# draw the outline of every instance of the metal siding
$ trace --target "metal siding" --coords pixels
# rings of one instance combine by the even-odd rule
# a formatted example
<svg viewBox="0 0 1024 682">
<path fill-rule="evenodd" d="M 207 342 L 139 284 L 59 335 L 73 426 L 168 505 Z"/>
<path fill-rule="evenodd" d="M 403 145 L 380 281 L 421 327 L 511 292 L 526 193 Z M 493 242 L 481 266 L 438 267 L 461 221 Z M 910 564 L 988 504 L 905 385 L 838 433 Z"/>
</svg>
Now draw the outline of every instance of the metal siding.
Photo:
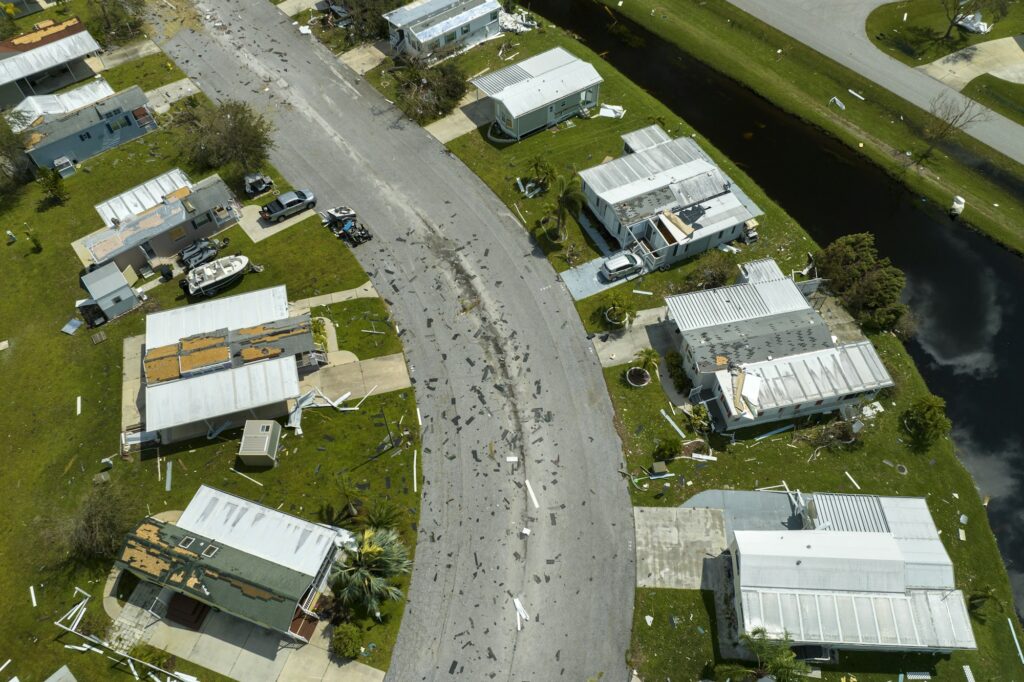
<svg viewBox="0 0 1024 682">
<path fill-rule="evenodd" d="M 15 116 L 7 115 L 13 131 L 18 132 L 30 128 L 33 122 L 40 116 L 61 116 L 114 95 L 114 91 L 106 81 L 101 78 L 66 92 L 56 94 L 29 96 L 11 111 Z"/>
<path fill-rule="evenodd" d="M 644 128 L 622 135 L 621 137 L 625 146 L 629 147 L 633 153 L 645 150 L 670 141 L 671 139 L 667 132 L 662 129 L 660 125 L 654 124 Z"/>
<path fill-rule="evenodd" d="M 181 307 L 149 315 L 146 320 L 146 348 L 153 348 L 175 343 L 188 336 L 223 329 L 237 329 L 288 318 L 287 290 L 284 284 L 269 288 Z"/>
</svg>

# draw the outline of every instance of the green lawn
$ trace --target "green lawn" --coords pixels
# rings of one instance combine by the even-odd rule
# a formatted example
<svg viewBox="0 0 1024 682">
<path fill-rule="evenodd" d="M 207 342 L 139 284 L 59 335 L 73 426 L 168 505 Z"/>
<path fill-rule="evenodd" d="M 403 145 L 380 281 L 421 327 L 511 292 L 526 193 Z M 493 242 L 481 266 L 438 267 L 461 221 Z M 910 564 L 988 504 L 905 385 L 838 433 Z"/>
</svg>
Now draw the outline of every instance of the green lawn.
<svg viewBox="0 0 1024 682">
<path fill-rule="evenodd" d="M 829 132 L 887 171 L 894 179 L 939 205 L 946 206 L 954 195 L 963 195 L 975 210 L 964 212 L 965 222 L 1015 251 L 1024 253 L 1024 196 L 1012 188 L 1024 178 L 1024 167 L 962 133 L 953 140 L 956 154 L 948 149 L 930 158 L 923 167 L 908 166 L 904 151 L 922 152 L 927 146 L 921 135 L 931 117 L 926 112 L 740 10 L 725 0 L 632 0 L 619 7 L 617 0 L 600 0 L 610 11 L 620 12 L 697 59 L 755 91 L 778 106 Z M 863 102 L 845 97 L 846 111 L 839 113 L 827 104 L 833 95 L 845 93 L 849 87 L 867 97 Z M 999 169 L 1000 173 L 989 172 L 991 165 Z"/>
<path fill-rule="evenodd" d="M 972 80 L 961 92 L 993 110 L 1024 125 L 1024 84 L 1015 83 L 998 78 L 989 74 L 984 74 Z"/>
<path fill-rule="evenodd" d="M 58 330 L 74 313 L 73 302 L 84 295 L 77 282 L 81 267 L 68 243 L 102 225 L 92 205 L 178 165 L 196 179 L 204 176 L 181 156 L 182 131 L 167 124 L 144 137 L 85 162 L 83 169 L 65 181 L 70 197 L 65 205 L 39 211 L 40 190 L 34 183 L 0 208 L 4 223 L 20 235 L 18 242 L 0 251 L 0 286 L 6 294 L 0 305 L 0 339 L 10 340 L 10 348 L 0 352 L 0 384 L 6 388 L 0 402 L 0 433 L 5 435 L 5 452 L 0 462 L 7 512 L 0 523 L 0 602 L 7 605 L 4 660 L 13 659 L 5 673 L 26 680 L 40 680 L 66 661 L 81 680 L 131 679 L 109 670 L 107 658 L 65 651 L 52 621 L 71 607 L 75 584 L 99 596 L 110 563 L 69 564 L 47 532 L 53 521 L 73 515 L 99 469 L 99 459 L 117 452 L 120 421 L 122 338 L 144 331 L 144 312 L 185 304 L 176 282 L 153 289 L 144 308 L 103 327 L 108 340 L 94 346 L 86 329 L 67 337 Z M 340 480 L 365 489 L 359 493 L 368 504 L 385 497 L 409 512 L 401 533 L 410 546 L 414 544 L 419 497 L 411 491 L 411 450 L 419 446 L 415 426 L 398 457 L 390 452 L 375 456 L 386 431 L 378 415 L 383 408 L 390 422 L 416 425 L 414 395 L 412 389 L 370 397 L 358 412 L 306 411 L 303 421 L 305 437 L 286 436 L 281 466 L 270 471 L 248 473 L 263 484 L 262 488 L 233 473 L 238 433 L 225 433 L 217 440 L 188 443 L 162 451 L 175 465 L 173 490 L 165 494 L 153 461 L 116 462 L 111 485 L 127 494 L 122 520 L 134 522 L 149 511 L 182 508 L 201 482 L 313 519 L 321 503 L 337 502 Z M 241 251 L 266 268 L 262 273 L 247 275 L 230 293 L 235 293 L 285 283 L 293 299 L 357 287 L 368 279 L 350 252 L 312 217 L 281 234 L 253 245 L 238 226 L 227 231 L 231 252 Z M 388 604 L 383 625 L 360 621 L 377 650 L 364 662 L 386 669 L 404 604 Z M 36 254 L 21 232 L 33 228 L 44 248 Z M 28 585 L 35 585 L 39 607 L 31 608 Z M 205 680 L 222 679 L 181 663 Z M 76 396 L 82 397 L 82 416 L 75 416 Z"/>
<path fill-rule="evenodd" d="M 628 484 L 635 506 L 678 505 L 702 490 L 725 488 L 748 489 L 785 483 L 793 490 L 925 496 L 955 566 L 958 586 L 967 595 L 992 587 L 995 596 L 988 601 L 987 623 L 973 622 L 979 651 L 955 654 L 947 659 L 924 656 L 897 657 L 878 654 L 840 657 L 841 669 L 826 674 L 825 679 L 839 680 L 842 673 L 855 673 L 859 680 L 871 682 L 894 679 L 899 671 L 934 669 L 939 679 L 962 680 L 962 665 L 969 664 L 978 680 L 1014 679 L 1021 671 L 1005 619 L 1013 616 L 1013 602 L 1006 574 L 973 481 L 957 459 L 951 442 L 945 439 L 924 453 L 913 452 L 905 445 L 900 420 L 901 411 L 928 390 L 902 345 L 888 333 L 871 338 L 897 385 L 878 398 L 886 411 L 869 423 L 858 443 L 835 451 L 823 450 L 815 460 L 807 461 L 815 449 L 807 442 L 823 419 L 801 420 L 799 429 L 755 442 L 750 436 L 772 430 L 779 425 L 761 427 L 757 432 L 743 434 L 733 446 L 718 436 L 711 440 L 718 461 L 706 463 L 680 459 L 668 465 L 676 476 L 667 483 L 651 482 L 645 490 Z M 657 444 L 677 436 L 658 411 L 669 410 L 667 397 L 657 383 L 636 390 L 622 380 L 626 364 L 605 369 L 606 380 L 616 414 L 616 422 L 630 473 L 642 474 L 641 467 L 650 467 Z M 695 631 L 654 629 L 634 625 L 633 651 L 639 655 L 635 664 L 645 679 L 665 679 L 665 671 L 675 669 L 672 679 L 697 679 L 707 657 L 708 637 Z M 638 590 L 634 623 L 642 622 L 641 608 L 669 609 L 677 615 L 700 604 L 693 592 L 665 590 Z M 966 543 L 957 540 L 959 514 L 967 514 Z M 674 418 L 689 437 L 693 432 L 684 414 Z M 905 465 L 910 472 L 903 477 L 883 461 Z M 669 634 L 680 640 L 677 647 L 665 647 L 663 638 Z M 645 594 L 657 592 L 653 605 L 642 606 Z M 860 486 L 859 492 L 844 473 L 849 472 Z M 698 623 L 709 617 L 705 611 Z M 1018 624 L 1018 636 L 1024 636 Z"/>
<path fill-rule="evenodd" d="M 159 53 L 139 58 L 104 71 L 100 74 L 111 86 L 116 92 L 134 85 L 139 85 L 145 92 L 182 79 L 187 76 L 163 53 Z"/>
<path fill-rule="evenodd" d="M 1024 7 L 1018 2 L 1009 2 L 1007 16 L 997 20 L 988 34 L 978 34 L 954 27 L 948 38 L 946 36 L 948 22 L 941 3 L 937 0 L 907 0 L 883 5 L 875 9 L 868 17 L 865 29 L 874 44 L 891 56 L 911 66 L 918 66 L 928 63 L 960 49 L 986 41 L 1024 33 Z M 982 19 L 991 24 L 993 20 L 993 12 L 982 11 Z"/>
<path fill-rule="evenodd" d="M 312 309 L 312 315 L 326 317 L 335 326 L 339 349 L 352 352 L 361 360 L 388 355 L 401 352 L 402 346 L 387 308 L 380 298 L 358 299 Z"/>
<path fill-rule="evenodd" d="M 714 631 L 712 593 L 693 590 L 651 589 L 638 588 L 636 592 L 633 619 L 633 632 L 643 632 L 642 638 L 635 638 L 627 659 L 632 668 L 639 670 L 645 681 L 677 680 L 681 682 L 711 678 L 715 661 L 715 652 L 711 635 Z M 651 625 L 646 622 L 647 615 L 653 618 Z"/>
</svg>

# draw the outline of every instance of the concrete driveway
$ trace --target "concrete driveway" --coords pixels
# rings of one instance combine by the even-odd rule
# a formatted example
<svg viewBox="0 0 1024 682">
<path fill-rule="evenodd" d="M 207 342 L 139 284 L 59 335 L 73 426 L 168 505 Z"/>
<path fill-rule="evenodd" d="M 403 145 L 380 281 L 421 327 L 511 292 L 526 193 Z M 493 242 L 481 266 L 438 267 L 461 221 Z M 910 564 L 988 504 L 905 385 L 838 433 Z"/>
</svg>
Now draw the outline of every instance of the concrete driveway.
<svg viewBox="0 0 1024 682">
<path fill-rule="evenodd" d="M 987 73 L 1007 81 L 1024 85 L 1024 35 L 993 40 L 970 46 L 926 65 L 918 67 L 919 70 L 957 90 L 961 90 L 974 78 Z"/>
<path fill-rule="evenodd" d="M 581 300 L 615 287 L 636 280 L 644 275 L 643 271 L 622 279 L 612 282 L 605 281 L 600 275 L 600 268 L 607 258 L 602 256 L 560 273 L 562 279 L 570 293 L 575 300 Z"/>
<path fill-rule="evenodd" d="M 423 499 L 415 564 L 402 625 L 388 676 L 392 679 L 541 680 L 554 677 L 626 680 L 635 581 L 632 510 L 620 473 L 623 458 L 601 369 L 569 295 L 547 260 L 493 192 L 428 133 L 414 125 L 324 47 L 297 33 L 288 18 L 269 2 L 199 0 L 204 31 L 180 30 L 165 47 L 175 60 L 213 99 L 244 98 L 277 126 L 271 160 L 286 177 L 300 180 L 321 196 L 342 193 L 377 237 L 354 252 L 399 322 L 423 420 Z M 519 599 L 532 618 L 519 632 L 510 594 Z M 518 532 L 525 526 L 534 531 L 527 539 Z M 601 599 L 580 598 L 600 589 Z M 254 87 L 266 79 L 276 87 Z"/>
<path fill-rule="evenodd" d="M 714 560 L 727 549 L 722 510 L 675 507 L 636 507 L 634 516 L 636 532 L 637 572 L 637 586 L 645 588 L 710 589 L 710 575 L 705 578 L 705 564 Z"/>
<path fill-rule="evenodd" d="M 260 217 L 260 205 L 244 205 L 241 210 L 241 216 L 239 223 L 243 230 L 254 243 L 261 241 L 282 232 L 312 216 L 318 215 L 315 210 L 307 210 L 292 216 L 279 223 L 271 223 L 264 220 Z M 271 201 L 272 197 L 266 199 L 264 203 Z"/>
<path fill-rule="evenodd" d="M 927 111 L 932 101 L 942 94 L 957 100 L 962 97 L 956 89 L 934 79 L 926 74 L 890 57 L 873 45 L 865 32 L 866 19 L 873 9 L 891 0 L 742 0 L 728 0 L 738 7 Z M 986 108 L 987 120 L 977 122 L 966 130 L 968 134 L 1019 162 L 1024 164 L 1024 127 Z"/>
<path fill-rule="evenodd" d="M 446 143 L 490 123 L 493 119 L 494 110 L 492 101 L 481 95 L 475 88 L 471 88 L 471 92 L 467 93 L 460 102 L 458 107 L 449 115 L 433 123 L 427 125 L 425 129 L 441 143 Z"/>
</svg>

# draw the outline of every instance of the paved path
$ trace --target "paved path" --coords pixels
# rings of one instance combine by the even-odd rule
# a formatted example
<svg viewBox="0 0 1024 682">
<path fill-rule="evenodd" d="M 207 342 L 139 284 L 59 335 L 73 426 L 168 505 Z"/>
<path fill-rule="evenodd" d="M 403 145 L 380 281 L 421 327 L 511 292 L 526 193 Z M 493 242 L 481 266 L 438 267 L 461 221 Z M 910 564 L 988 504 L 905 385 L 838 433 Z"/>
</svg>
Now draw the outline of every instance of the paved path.
<svg viewBox="0 0 1024 682">
<path fill-rule="evenodd" d="M 295 315 L 307 312 L 314 307 L 323 306 L 363 298 L 377 298 L 379 295 L 372 282 L 368 281 L 362 285 L 355 288 L 312 297 L 295 301 L 289 303 L 291 314 Z"/>
<path fill-rule="evenodd" d="M 149 55 L 161 53 L 160 47 L 151 40 L 146 39 L 105 52 L 96 57 L 89 58 L 85 60 L 94 71 L 99 72 Z"/>
<path fill-rule="evenodd" d="M 993 40 L 973 45 L 953 53 L 917 69 L 959 91 L 975 78 L 987 73 L 1007 81 L 1024 84 L 1024 35 Z"/>
<path fill-rule="evenodd" d="M 632 511 L 621 475 L 622 452 L 600 366 L 569 297 L 543 254 L 492 191 L 423 129 L 409 122 L 325 48 L 306 38 L 273 4 L 238 0 L 203 0 L 198 7 L 208 26 L 202 33 L 182 29 L 165 47 L 181 67 L 213 98 L 243 97 L 277 123 L 272 161 L 291 182 L 310 187 L 326 204 L 351 204 L 377 237 L 354 252 L 399 321 L 423 418 L 423 502 L 415 565 L 406 611 L 388 677 L 395 680 L 578 680 L 593 677 L 613 682 L 629 679 L 624 655 L 629 645 L 635 579 Z M 512 596 L 519 597 L 532 619 L 517 633 Z M 527 539 L 518 532 L 526 525 L 534 531 Z M 529 479 L 537 505 L 526 491 Z"/>
<path fill-rule="evenodd" d="M 172 83 L 156 88 L 145 93 L 156 114 L 163 114 L 168 112 L 171 104 L 200 92 L 199 88 L 188 78 L 184 78 Z"/>
<path fill-rule="evenodd" d="M 932 101 L 940 95 L 956 98 L 964 97 L 954 89 L 905 64 L 890 57 L 873 45 L 865 33 L 865 21 L 873 9 L 892 0 L 758 0 L 729 0 L 729 2 L 927 111 Z M 1024 127 L 986 108 L 988 120 L 976 122 L 965 132 L 1020 163 L 1024 163 Z"/>
</svg>

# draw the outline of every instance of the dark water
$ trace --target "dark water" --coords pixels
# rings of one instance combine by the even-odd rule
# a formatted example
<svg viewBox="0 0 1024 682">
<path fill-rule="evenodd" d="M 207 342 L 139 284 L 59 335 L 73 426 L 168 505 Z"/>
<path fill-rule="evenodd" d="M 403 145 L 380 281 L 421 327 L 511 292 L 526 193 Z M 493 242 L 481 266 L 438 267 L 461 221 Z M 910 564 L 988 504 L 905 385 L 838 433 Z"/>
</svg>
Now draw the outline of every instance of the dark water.
<svg viewBox="0 0 1024 682">
<path fill-rule="evenodd" d="M 919 321 L 919 333 L 908 347 L 931 389 L 946 399 L 959 455 L 973 475 L 982 495 L 990 495 L 989 517 L 1011 576 L 1019 612 L 1024 608 L 1024 513 L 1019 502 L 1024 492 L 1024 452 L 1019 437 L 1024 434 L 1024 409 L 1018 399 L 1024 397 L 1024 349 L 1014 350 L 1011 339 L 1024 336 L 1024 313 L 1017 299 L 1024 290 L 1024 261 L 947 218 L 942 207 L 923 202 L 849 148 L 757 96 L 636 25 L 621 19 L 643 42 L 642 47 L 631 47 L 608 32 L 609 15 L 594 2 L 579 0 L 547 0 L 541 10 L 550 20 L 579 34 L 589 46 L 682 117 L 731 158 L 821 244 L 852 232 L 873 231 L 880 253 L 907 273 L 907 299 Z"/>
</svg>

